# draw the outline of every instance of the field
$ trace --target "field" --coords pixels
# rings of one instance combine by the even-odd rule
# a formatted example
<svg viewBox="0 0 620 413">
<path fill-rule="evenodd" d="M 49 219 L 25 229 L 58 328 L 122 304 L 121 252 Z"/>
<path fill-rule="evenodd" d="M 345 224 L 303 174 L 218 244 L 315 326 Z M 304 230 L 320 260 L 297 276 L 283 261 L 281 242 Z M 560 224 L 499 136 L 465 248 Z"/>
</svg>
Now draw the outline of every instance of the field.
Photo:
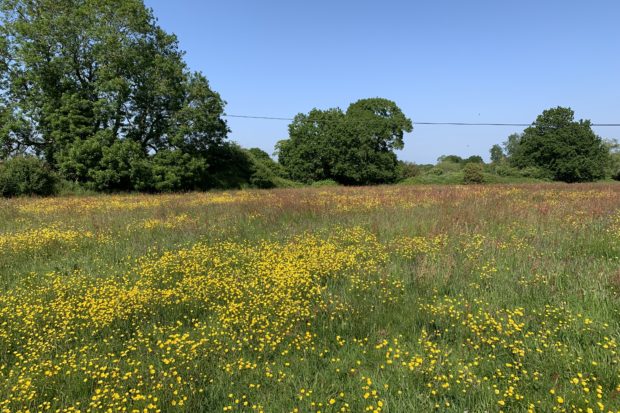
<svg viewBox="0 0 620 413">
<path fill-rule="evenodd" d="M 506 186 L 407 186 L 363 188 L 317 188 L 166 195 L 127 195 L 0 200 L 0 412 L 66 411 L 205 412 L 422 412 L 426 411 L 477 412 L 620 412 L 620 185 L 574 185 L 537 184 Z"/>
</svg>

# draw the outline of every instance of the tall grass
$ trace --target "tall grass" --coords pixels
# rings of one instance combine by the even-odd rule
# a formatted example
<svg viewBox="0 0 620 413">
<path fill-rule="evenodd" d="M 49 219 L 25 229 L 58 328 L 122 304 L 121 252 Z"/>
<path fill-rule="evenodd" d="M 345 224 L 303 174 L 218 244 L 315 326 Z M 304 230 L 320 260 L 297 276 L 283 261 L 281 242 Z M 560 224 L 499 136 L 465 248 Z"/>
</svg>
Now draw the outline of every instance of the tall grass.
<svg viewBox="0 0 620 413">
<path fill-rule="evenodd" d="M 352 412 L 469 411 L 604 412 L 620 410 L 620 370 L 617 346 L 620 334 L 620 186 L 611 184 L 572 185 L 552 184 L 471 186 L 392 186 L 365 188 L 329 187 L 167 195 L 88 196 L 0 200 L 0 411 L 177 411 Z"/>
</svg>

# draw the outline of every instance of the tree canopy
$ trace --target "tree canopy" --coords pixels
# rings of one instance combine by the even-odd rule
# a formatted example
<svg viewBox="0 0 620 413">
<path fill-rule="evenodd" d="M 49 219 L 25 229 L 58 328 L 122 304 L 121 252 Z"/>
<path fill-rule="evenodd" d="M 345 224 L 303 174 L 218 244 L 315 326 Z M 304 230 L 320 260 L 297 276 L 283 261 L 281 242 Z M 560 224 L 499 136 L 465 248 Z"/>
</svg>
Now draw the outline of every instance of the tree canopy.
<svg viewBox="0 0 620 413">
<path fill-rule="evenodd" d="M 191 73 L 184 62 L 176 37 L 160 28 L 150 10 L 139 0 L 0 0 L 0 158 L 30 153 L 42 157 L 66 178 L 84 183 L 96 189 L 192 189 L 204 187 L 205 175 L 212 174 L 210 153 L 214 148 L 225 144 L 228 128 L 222 118 L 224 102 L 201 73 Z M 163 174 L 161 168 L 170 168 Z"/>
<path fill-rule="evenodd" d="M 590 121 L 586 120 L 574 121 L 574 110 L 568 108 L 558 107 L 543 111 L 532 125 L 524 130 L 522 135 L 513 139 L 508 145 L 511 165 L 520 168 L 537 167 L 546 171 L 552 179 L 568 182 L 577 182 L 592 181 L 604 177 L 609 154 L 608 150 L 605 146 L 603 140 L 592 131 Z"/>
<path fill-rule="evenodd" d="M 324 110 L 314 109 L 307 114 L 298 114 L 289 126 L 289 139 L 279 142 L 277 149 L 280 163 L 286 168 L 292 179 L 308 183 L 330 179 L 342 184 L 353 185 L 383 183 L 393 182 L 398 177 L 398 163 L 394 150 L 404 148 L 403 136 L 405 132 L 412 132 L 413 124 L 393 101 L 381 98 L 361 99 L 350 105 L 345 113 L 339 108 Z"/>
</svg>

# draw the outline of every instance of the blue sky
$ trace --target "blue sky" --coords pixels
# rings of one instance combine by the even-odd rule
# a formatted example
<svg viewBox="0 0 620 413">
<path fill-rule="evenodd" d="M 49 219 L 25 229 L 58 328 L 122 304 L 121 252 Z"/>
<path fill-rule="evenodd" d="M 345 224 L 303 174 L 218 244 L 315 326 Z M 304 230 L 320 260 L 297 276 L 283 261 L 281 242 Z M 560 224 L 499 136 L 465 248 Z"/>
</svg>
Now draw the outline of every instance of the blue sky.
<svg viewBox="0 0 620 413">
<path fill-rule="evenodd" d="M 227 0 L 223 1 L 171 0 L 146 0 L 164 29 L 177 35 L 191 69 L 202 71 L 226 101 L 228 114 L 287 117 L 316 108 L 345 107 L 360 98 L 383 97 L 394 100 L 413 121 L 529 123 L 544 109 L 560 105 L 573 107 L 578 118 L 590 119 L 596 123 L 620 123 L 620 1 L 475 1 L 324 1 Z M 522 127 L 462 127 L 417 125 L 405 138 L 405 150 L 397 152 L 400 159 L 431 164 L 442 154 L 481 155 L 488 157 L 488 149 Z M 275 142 L 287 137 L 287 121 L 229 119 L 230 138 L 246 147 L 259 147 L 272 154 Z M 620 139 L 620 128 L 597 128 L 600 136 Z"/>
</svg>

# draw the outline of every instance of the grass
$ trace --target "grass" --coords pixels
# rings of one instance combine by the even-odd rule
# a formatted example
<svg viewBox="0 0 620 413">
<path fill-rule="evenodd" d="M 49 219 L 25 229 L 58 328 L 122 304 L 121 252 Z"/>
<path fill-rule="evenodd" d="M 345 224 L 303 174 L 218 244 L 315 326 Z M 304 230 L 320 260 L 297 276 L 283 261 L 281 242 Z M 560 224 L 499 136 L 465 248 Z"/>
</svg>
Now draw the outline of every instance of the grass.
<svg viewBox="0 0 620 413">
<path fill-rule="evenodd" d="M 0 200 L 0 411 L 177 411 L 352 412 L 469 411 L 604 412 L 620 410 L 620 373 L 618 346 L 620 327 L 620 185 L 603 183 L 587 185 L 537 184 L 468 186 L 392 186 L 365 188 L 331 187 L 162 195 L 119 195 Z"/>
</svg>

